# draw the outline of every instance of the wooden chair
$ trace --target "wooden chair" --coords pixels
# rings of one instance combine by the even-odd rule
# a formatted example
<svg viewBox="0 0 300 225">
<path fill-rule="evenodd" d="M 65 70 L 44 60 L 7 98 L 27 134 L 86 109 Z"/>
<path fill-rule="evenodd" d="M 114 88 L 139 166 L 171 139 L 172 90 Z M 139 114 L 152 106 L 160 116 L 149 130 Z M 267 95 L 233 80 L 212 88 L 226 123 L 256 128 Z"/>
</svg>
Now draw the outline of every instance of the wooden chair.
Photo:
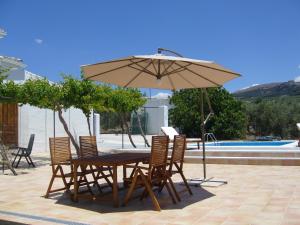
<svg viewBox="0 0 300 225">
<path fill-rule="evenodd" d="M 99 157 L 96 139 L 96 136 L 81 136 L 79 137 L 80 145 L 79 158 Z M 100 192 L 102 192 L 101 188 L 98 182 L 96 182 L 100 179 L 105 179 L 108 185 L 112 188 L 112 184 L 110 180 L 109 181 L 109 177 L 112 177 L 112 172 L 110 167 L 100 167 L 94 168 L 90 165 L 88 171 L 86 167 L 84 169 L 86 173 L 90 173 L 93 177 L 94 181 L 94 183 L 98 188 Z M 107 174 L 103 173 L 106 171 L 110 172 Z"/>
<path fill-rule="evenodd" d="M 24 157 L 26 160 L 29 166 L 31 166 L 35 167 L 35 166 L 32 160 L 30 155 L 31 155 L 32 150 L 34 142 L 35 134 L 31 134 L 30 137 L 27 148 L 19 147 L 18 146 L 18 151 L 15 155 L 15 153 L 12 154 L 16 156 L 15 157 L 12 164 L 14 167 L 17 168 L 19 164 L 21 159 Z M 19 158 L 17 164 L 14 166 L 15 162 L 16 161 L 19 156 Z"/>
<path fill-rule="evenodd" d="M 173 174 L 179 173 L 189 194 L 192 195 L 192 192 L 183 173 L 183 168 L 184 156 L 186 148 L 186 139 L 185 135 L 175 135 L 174 137 L 174 141 L 172 154 L 170 158 L 168 172 L 169 177 L 170 177 L 169 181 L 178 201 L 182 201 L 181 200 L 178 193 L 175 188 L 175 187 L 171 178 Z"/>
<path fill-rule="evenodd" d="M 50 193 L 61 191 L 63 190 L 70 191 L 70 188 L 73 183 L 74 178 L 73 175 L 73 168 L 71 162 L 72 158 L 70 146 L 70 138 L 68 137 L 58 137 L 54 138 L 49 138 L 50 152 L 51 158 L 52 176 L 46 193 L 45 197 L 48 198 Z M 78 175 L 80 176 L 79 183 L 80 186 L 86 185 L 89 191 L 92 193 L 92 192 L 86 177 L 85 174 L 81 173 Z M 52 190 L 52 186 L 55 178 L 61 178 L 64 184 L 64 187 L 58 189 Z M 69 167 L 70 172 L 65 173 L 64 168 Z M 69 179 L 69 181 L 66 180 Z"/>
<path fill-rule="evenodd" d="M 168 146 L 169 140 L 168 136 L 153 136 L 152 139 L 151 155 L 148 167 L 136 166 L 131 167 L 135 170 L 129 189 L 127 193 L 124 201 L 124 205 L 127 204 L 132 194 L 134 189 L 139 186 L 145 188 L 143 193 L 141 199 L 146 195 L 144 194 L 149 194 L 153 203 L 155 210 L 160 211 L 161 209 L 157 199 L 154 194 L 152 190 L 154 186 L 158 186 L 163 182 L 167 188 L 169 194 L 172 199 L 173 203 L 177 203 L 167 182 L 169 178 L 167 175 L 167 162 Z"/>
</svg>

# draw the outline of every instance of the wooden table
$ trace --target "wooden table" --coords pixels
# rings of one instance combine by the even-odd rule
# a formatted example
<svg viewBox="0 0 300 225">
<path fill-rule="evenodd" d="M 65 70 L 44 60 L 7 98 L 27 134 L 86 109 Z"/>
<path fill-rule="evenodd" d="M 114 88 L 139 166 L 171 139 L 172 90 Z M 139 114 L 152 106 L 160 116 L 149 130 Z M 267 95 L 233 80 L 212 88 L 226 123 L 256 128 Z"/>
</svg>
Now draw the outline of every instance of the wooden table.
<svg viewBox="0 0 300 225">
<path fill-rule="evenodd" d="M 74 193 L 73 200 L 76 201 L 78 200 L 78 177 L 77 175 L 78 171 L 78 167 L 83 166 L 93 165 L 96 166 L 108 166 L 112 167 L 113 179 L 113 199 L 114 205 L 115 207 L 119 207 L 118 187 L 117 172 L 117 167 L 119 166 L 123 166 L 127 164 L 137 163 L 141 162 L 145 162 L 149 161 L 150 155 L 150 153 L 119 153 L 117 154 L 110 154 L 96 157 L 88 158 L 72 159 L 72 163 L 74 167 Z"/>
</svg>

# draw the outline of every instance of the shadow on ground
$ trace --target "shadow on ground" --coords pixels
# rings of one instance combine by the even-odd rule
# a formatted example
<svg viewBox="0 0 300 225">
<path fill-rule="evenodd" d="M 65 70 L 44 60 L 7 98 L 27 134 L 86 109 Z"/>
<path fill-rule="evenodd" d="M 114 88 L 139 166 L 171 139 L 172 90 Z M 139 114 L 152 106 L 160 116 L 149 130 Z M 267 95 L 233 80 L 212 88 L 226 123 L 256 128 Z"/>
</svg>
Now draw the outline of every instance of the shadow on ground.
<svg viewBox="0 0 300 225">
<path fill-rule="evenodd" d="M 35 163 L 35 168 L 31 166 L 29 166 L 24 157 L 21 160 L 18 166 L 18 168 L 14 168 L 17 173 L 17 175 L 27 174 L 33 170 L 40 167 L 48 165 L 50 165 L 50 161 L 49 157 L 33 156 L 32 158 L 34 165 Z M 4 165 L 0 164 L 0 172 L 1 170 L 3 175 L 9 175 L 14 176 L 13 174 L 7 166 L 4 166 L 4 170 L 3 171 L 3 166 Z M 11 158 L 11 163 L 13 160 L 13 158 Z M 1 172 L 0 173 L 1 175 Z"/>
<path fill-rule="evenodd" d="M 52 195 L 51 199 L 55 199 L 57 204 L 65 205 L 67 206 L 89 210 L 101 213 L 130 212 L 137 211 L 145 211 L 154 210 L 150 196 L 140 201 L 139 197 L 144 189 L 139 189 L 135 190 L 132 198 L 129 202 L 127 206 L 122 206 L 124 198 L 128 189 L 119 190 L 119 195 L 120 207 L 116 208 L 113 206 L 112 194 L 109 187 L 104 191 L 108 193 L 102 194 L 100 198 L 96 200 L 86 199 L 89 193 L 83 194 L 83 198 L 79 198 L 79 202 L 74 202 L 70 200 L 70 195 L 66 194 L 62 195 Z M 211 197 L 215 196 L 215 195 L 201 187 L 191 187 L 193 195 L 189 195 L 184 186 L 179 183 L 175 183 L 176 190 L 178 191 L 181 198 L 181 201 L 174 205 L 172 201 L 165 188 L 161 193 L 155 192 L 155 194 L 158 200 L 162 210 L 166 210 L 181 209 L 200 201 L 202 201 Z M 99 193 L 96 189 L 93 189 L 94 194 Z"/>
<path fill-rule="evenodd" d="M 0 224 L 3 225 L 26 225 L 29 223 L 24 224 L 26 223 L 20 223 L 11 221 L 3 220 L 0 219 Z"/>
</svg>

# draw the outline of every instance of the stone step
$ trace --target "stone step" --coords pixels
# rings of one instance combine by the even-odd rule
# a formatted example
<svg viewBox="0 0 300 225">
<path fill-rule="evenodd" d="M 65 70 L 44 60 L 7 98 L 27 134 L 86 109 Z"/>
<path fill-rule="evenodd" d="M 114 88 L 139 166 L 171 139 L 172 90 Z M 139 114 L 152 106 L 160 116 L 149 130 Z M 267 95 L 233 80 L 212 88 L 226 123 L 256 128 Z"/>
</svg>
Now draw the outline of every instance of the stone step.
<svg viewBox="0 0 300 225">
<path fill-rule="evenodd" d="M 271 165 L 292 166 L 300 166 L 300 157 L 235 157 L 213 156 L 210 156 L 206 157 L 206 163 L 211 164 L 227 164 L 246 165 Z M 188 163 L 202 163 L 202 157 L 198 156 L 185 156 L 185 162 Z"/>
</svg>

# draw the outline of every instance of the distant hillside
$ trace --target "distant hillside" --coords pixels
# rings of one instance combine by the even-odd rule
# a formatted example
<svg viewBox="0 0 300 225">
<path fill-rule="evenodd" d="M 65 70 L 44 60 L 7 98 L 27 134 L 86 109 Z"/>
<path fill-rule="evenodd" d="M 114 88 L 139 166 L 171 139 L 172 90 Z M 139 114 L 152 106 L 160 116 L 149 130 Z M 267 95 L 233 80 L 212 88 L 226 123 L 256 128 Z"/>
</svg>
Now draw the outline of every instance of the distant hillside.
<svg viewBox="0 0 300 225">
<path fill-rule="evenodd" d="M 252 98 L 256 98 L 261 97 L 261 98 L 268 97 L 289 96 L 300 96 L 300 82 L 288 81 L 289 82 L 276 83 L 272 83 L 257 85 L 242 89 L 235 92 L 232 94 L 236 97 L 242 99 Z"/>
</svg>

